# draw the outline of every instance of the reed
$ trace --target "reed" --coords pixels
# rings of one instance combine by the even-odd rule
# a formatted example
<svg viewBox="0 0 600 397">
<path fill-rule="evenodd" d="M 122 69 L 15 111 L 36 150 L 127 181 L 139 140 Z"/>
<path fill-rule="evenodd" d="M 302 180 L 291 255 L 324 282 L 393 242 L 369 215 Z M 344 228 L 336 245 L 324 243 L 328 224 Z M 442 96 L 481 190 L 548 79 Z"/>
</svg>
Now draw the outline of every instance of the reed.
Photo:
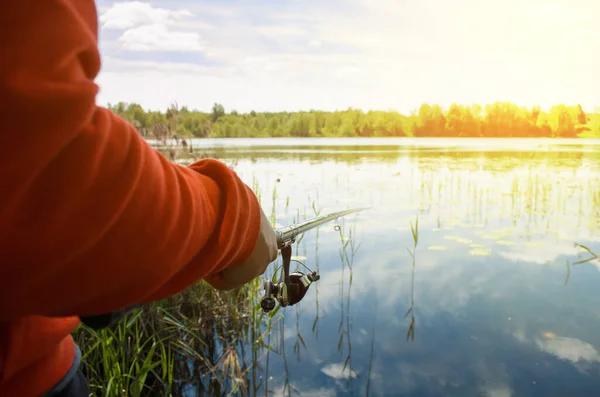
<svg viewBox="0 0 600 397">
<path fill-rule="evenodd" d="M 411 301 L 408 309 L 404 316 L 405 319 L 410 313 L 411 319 L 408 330 L 406 336 L 406 340 L 414 341 L 415 335 L 415 328 L 416 324 L 414 314 L 414 309 L 415 305 L 414 294 L 415 272 L 416 266 L 416 249 L 418 244 L 419 236 L 419 231 L 418 227 L 419 223 L 417 216 L 414 226 L 411 221 L 410 227 L 413 241 L 413 245 L 412 250 L 407 248 L 407 250 L 412 259 L 411 268 L 411 280 L 410 297 Z"/>
<path fill-rule="evenodd" d="M 234 291 L 217 291 L 205 282 L 200 282 L 172 297 L 146 305 L 127 316 L 113 327 L 97 331 L 82 324 L 72 335 L 83 352 L 82 369 L 89 382 L 92 396 L 118 397 L 127 396 L 138 397 L 156 395 L 166 396 L 197 395 L 226 396 L 253 396 L 263 392 L 267 395 L 274 393 L 269 382 L 269 368 L 274 356 L 282 360 L 286 372 L 284 392 L 290 393 L 295 390 L 289 383 L 287 360 L 283 336 L 284 313 L 278 308 L 265 315 L 260 306 L 263 281 L 259 278 Z M 294 351 L 299 360 L 302 347 L 307 348 L 303 336 L 299 331 L 300 305 L 295 305 L 297 336 Z M 350 268 L 355 249 L 352 241 L 350 255 L 345 251 L 350 242 L 340 233 L 344 246 L 341 252 L 343 262 Z M 276 224 L 278 194 L 276 184 L 271 193 L 271 221 Z M 312 215 L 305 209 L 296 211 L 293 222 L 305 219 Z M 254 177 L 252 187 L 261 202 L 263 196 L 258 181 Z M 321 212 L 313 200 L 311 209 L 316 216 Z M 298 255 L 302 240 L 302 236 L 295 242 L 295 250 Z M 271 269 L 264 276 L 276 278 Z M 289 209 L 289 196 L 285 203 L 285 211 Z"/>
<path fill-rule="evenodd" d="M 191 395 L 204 394 L 218 396 L 241 395 L 255 395 L 260 388 L 268 388 L 260 380 L 260 369 L 257 363 L 267 350 L 271 349 L 268 335 L 282 317 L 275 312 L 264 316 L 259 303 L 262 284 L 259 278 L 237 290 L 224 292 L 215 290 L 203 281 L 172 297 L 146 305 L 127 316 L 112 328 L 96 331 L 82 324 L 72 335 L 83 352 L 82 369 L 90 385 L 92 396 L 129 396 L 138 397 L 151 395 L 172 396 L 184 395 L 191 391 Z M 255 179 L 253 187 L 256 192 L 261 191 Z M 273 205 L 278 192 L 273 189 Z M 251 352 L 245 351 L 250 340 Z M 275 207 L 271 217 L 275 222 Z"/>
<path fill-rule="evenodd" d="M 87 377 L 94 396 L 109 396 L 182 395 L 187 388 L 195 389 L 196 393 L 207 392 L 211 395 L 251 395 L 249 388 L 256 373 L 255 368 L 247 366 L 243 349 L 249 338 L 256 341 L 255 347 L 259 350 L 265 346 L 261 344 L 261 314 L 253 303 L 259 300 L 259 281 L 255 281 L 233 292 L 216 291 L 203 281 L 168 299 L 147 305 L 123 319 L 113 328 L 96 331 L 84 326 L 79 327 L 73 335 L 83 352 L 83 371 Z"/>
</svg>

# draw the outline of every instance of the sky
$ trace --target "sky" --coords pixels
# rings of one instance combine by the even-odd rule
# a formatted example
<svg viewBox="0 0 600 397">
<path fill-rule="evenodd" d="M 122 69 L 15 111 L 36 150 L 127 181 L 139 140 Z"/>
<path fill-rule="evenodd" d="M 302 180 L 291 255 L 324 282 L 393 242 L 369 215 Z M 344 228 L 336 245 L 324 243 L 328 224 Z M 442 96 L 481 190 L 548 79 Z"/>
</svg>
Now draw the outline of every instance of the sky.
<svg viewBox="0 0 600 397">
<path fill-rule="evenodd" d="M 97 4 L 100 23 L 100 50 L 103 64 L 97 82 L 100 87 L 98 103 L 137 102 L 147 109 L 164 110 L 172 103 L 208 112 L 214 103 L 221 103 L 227 111 L 256 111 L 343 110 L 349 107 L 366 110 L 395 110 L 406 114 L 417 109 L 423 103 L 435 103 L 447 108 L 451 103 L 466 104 L 508 101 L 524 106 L 541 105 L 545 110 L 556 104 L 580 104 L 588 112 L 600 104 L 600 0 L 373 0 L 183 0 L 121 1 L 99 0 Z"/>
</svg>

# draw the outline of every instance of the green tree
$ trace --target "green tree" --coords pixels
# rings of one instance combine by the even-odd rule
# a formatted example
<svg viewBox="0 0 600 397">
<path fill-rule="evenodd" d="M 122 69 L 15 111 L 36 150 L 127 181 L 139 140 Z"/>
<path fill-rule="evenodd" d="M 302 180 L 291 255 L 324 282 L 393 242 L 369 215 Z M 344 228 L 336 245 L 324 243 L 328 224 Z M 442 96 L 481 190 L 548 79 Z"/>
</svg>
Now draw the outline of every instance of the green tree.
<svg viewBox="0 0 600 397">
<path fill-rule="evenodd" d="M 225 109 L 223 105 L 216 103 L 215 102 L 212 108 L 212 121 L 214 124 L 217 120 L 225 115 Z"/>
<path fill-rule="evenodd" d="M 241 114 L 233 110 L 227 115 L 222 105 L 215 103 L 210 111 L 203 112 L 173 103 L 164 111 L 144 110 L 140 104 L 120 102 L 107 105 L 111 111 L 131 123 L 145 137 L 153 137 L 160 140 L 176 137 L 192 136 L 201 138 L 208 137 L 347 137 L 355 136 L 370 137 L 397 137 L 401 136 L 434 137 L 570 137 L 600 138 L 600 108 L 586 115 L 580 105 L 569 106 L 562 104 L 556 105 L 546 112 L 538 106 L 528 108 L 505 102 L 498 102 L 485 105 L 464 105 L 453 103 L 445 112 L 439 105 L 423 104 L 416 110 L 406 115 L 393 111 L 363 111 L 351 108 L 342 111 L 328 112 L 311 109 L 307 112 L 253 112 Z"/>
</svg>

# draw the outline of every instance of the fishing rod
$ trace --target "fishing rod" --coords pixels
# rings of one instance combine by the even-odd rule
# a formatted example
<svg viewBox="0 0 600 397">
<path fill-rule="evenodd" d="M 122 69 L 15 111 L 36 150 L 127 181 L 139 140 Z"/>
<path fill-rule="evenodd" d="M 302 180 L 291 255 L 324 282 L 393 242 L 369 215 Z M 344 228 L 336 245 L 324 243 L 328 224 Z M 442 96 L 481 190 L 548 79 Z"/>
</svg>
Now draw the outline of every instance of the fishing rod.
<svg viewBox="0 0 600 397">
<path fill-rule="evenodd" d="M 302 262 L 296 261 L 304 266 L 310 272 L 306 274 L 297 270 L 290 274 L 290 268 L 292 252 L 292 246 L 298 236 L 325 223 L 332 221 L 344 216 L 367 209 L 368 207 L 350 209 L 316 217 L 308 220 L 279 228 L 275 230 L 277 238 L 278 249 L 281 251 L 283 276 L 282 280 L 275 282 L 271 280 L 264 280 L 263 287 L 265 293 L 261 301 L 261 307 L 265 313 L 272 311 L 278 302 L 281 307 L 291 306 L 299 302 L 303 299 L 311 284 L 319 280 L 320 276 L 316 271 L 312 271 L 305 266 Z"/>
<path fill-rule="evenodd" d="M 261 306 L 266 314 L 274 309 L 277 301 L 282 307 L 291 306 L 302 300 L 311 284 L 321 278 L 315 270 L 306 274 L 299 271 L 290 272 L 292 246 L 298 236 L 325 223 L 335 220 L 339 218 L 368 208 L 368 207 L 350 209 L 316 217 L 305 221 L 275 229 L 278 247 L 282 254 L 283 266 L 283 280 L 275 283 L 270 280 L 265 281 L 263 286 L 265 294 L 261 301 Z M 102 329 L 113 325 L 142 305 L 137 304 L 124 309 L 100 315 L 90 316 L 80 316 L 81 322 L 93 329 Z"/>
</svg>

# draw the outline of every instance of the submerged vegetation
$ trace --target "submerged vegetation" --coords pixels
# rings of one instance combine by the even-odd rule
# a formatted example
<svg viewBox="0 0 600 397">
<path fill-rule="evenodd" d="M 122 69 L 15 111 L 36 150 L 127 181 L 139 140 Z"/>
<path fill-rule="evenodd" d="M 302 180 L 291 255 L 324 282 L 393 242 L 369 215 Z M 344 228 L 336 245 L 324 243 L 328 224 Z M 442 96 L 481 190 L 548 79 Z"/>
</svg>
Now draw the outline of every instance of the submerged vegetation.
<svg viewBox="0 0 600 397">
<path fill-rule="evenodd" d="M 556 105 L 546 112 L 539 107 L 528 108 L 505 102 L 497 102 L 486 106 L 452 104 L 447 110 L 437 105 L 424 104 L 407 116 L 394 111 L 364 111 L 353 109 L 342 111 L 328 112 L 315 110 L 294 112 L 253 112 L 242 114 L 233 110 L 227 113 L 222 105 L 215 104 L 211 112 L 202 112 L 173 104 L 165 112 L 145 110 L 138 104 L 119 103 L 108 108 L 133 124 L 144 137 L 162 140 L 168 136 L 208 138 L 248 137 L 503 137 L 600 138 L 600 111 L 586 114 L 580 105 Z"/>
</svg>

